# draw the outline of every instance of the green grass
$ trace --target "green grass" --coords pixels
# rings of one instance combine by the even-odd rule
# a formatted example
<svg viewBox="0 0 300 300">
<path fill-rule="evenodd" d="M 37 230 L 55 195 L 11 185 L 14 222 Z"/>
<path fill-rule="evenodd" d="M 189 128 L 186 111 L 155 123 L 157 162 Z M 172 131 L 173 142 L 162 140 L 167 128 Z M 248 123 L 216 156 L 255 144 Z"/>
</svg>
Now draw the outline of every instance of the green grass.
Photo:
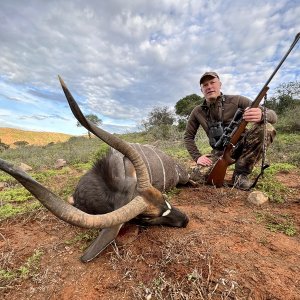
<svg viewBox="0 0 300 300">
<path fill-rule="evenodd" d="M 82 250 L 86 248 L 88 244 L 98 236 L 99 232 L 99 230 L 97 229 L 91 229 L 85 232 L 81 232 L 77 234 L 72 238 L 68 240 L 65 241 L 65 244 L 68 245 L 73 245 L 79 243 L 81 243 L 80 249 Z"/>
<path fill-rule="evenodd" d="M 32 194 L 24 188 L 22 187 L 18 187 L 13 189 L 8 189 L 1 192 L 0 197 L 0 202 L 3 203 L 12 203 L 10 202 L 18 203 L 27 201 L 34 198 L 33 197 Z"/>
<path fill-rule="evenodd" d="M 60 175 L 64 175 L 69 173 L 69 171 L 67 168 L 63 168 L 58 170 L 52 169 L 45 170 L 41 172 L 36 172 L 31 174 L 31 177 L 35 179 L 37 181 L 41 183 L 47 182 L 49 179 L 49 178 Z"/>
<path fill-rule="evenodd" d="M 264 223 L 266 228 L 271 231 L 274 232 L 279 232 L 283 233 L 288 236 L 294 236 L 297 234 L 297 230 L 295 226 L 294 222 L 291 216 L 284 214 L 280 214 L 262 213 L 260 212 L 255 215 L 257 219 L 260 223 Z"/>
<path fill-rule="evenodd" d="M 42 205 L 40 202 L 36 201 L 32 203 L 28 203 L 16 206 L 9 203 L 1 206 L 0 209 L 0 222 L 7 219 L 12 217 L 16 217 L 18 215 L 27 213 L 35 211 L 38 209 L 40 209 Z"/>
<path fill-rule="evenodd" d="M 283 203 L 289 194 L 290 190 L 272 176 L 268 175 L 270 176 L 264 176 L 264 178 L 259 180 L 257 184 L 256 189 L 257 189 L 267 194 L 271 202 L 279 203 Z"/>
<path fill-rule="evenodd" d="M 269 168 L 267 168 L 265 172 L 268 174 L 273 175 L 275 175 L 279 173 L 280 172 L 288 172 L 296 169 L 298 168 L 294 165 L 290 163 L 286 162 L 276 162 L 278 163 L 271 164 Z"/>
<path fill-rule="evenodd" d="M 41 207 L 41 204 L 35 200 L 34 196 L 27 190 L 23 187 L 20 187 L 20 185 L 16 185 L 15 187 L 3 190 L 0 194 L 0 221 L 22 214 L 26 213 L 31 212 Z"/>
<path fill-rule="evenodd" d="M 35 250 L 33 254 L 18 268 L 14 269 L 0 268 L 0 283 L 5 283 L 3 284 L 10 282 L 10 285 L 11 284 L 13 280 L 14 282 L 30 278 L 36 276 L 38 274 L 40 266 L 40 262 L 43 255 L 43 251 L 39 250 Z"/>
<path fill-rule="evenodd" d="M 140 132 L 142 133 L 128 133 L 120 135 L 116 135 L 120 138 L 128 142 L 133 143 L 138 143 L 143 144 L 147 143 L 147 134 Z"/>
<path fill-rule="evenodd" d="M 78 171 L 86 171 L 92 168 L 93 164 L 93 162 L 89 162 L 85 163 L 77 163 L 72 166 Z"/>
<path fill-rule="evenodd" d="M 20 148 L 14 149 L 7 149 L 1 153 L 1 158 L 11 162 L 18 166 L 22 162 L 27 164 L 32 167 L 35 171 L 40 170 L 44 168 L 48 168 L 52 169 L 56 161 L 61 158 L 65 159 L 69 165 L 81 163 L 85 163 L 93 161 L 95 153 L 101 148 L 107 147 L 107 145 L 102 142 L 97 138 L 88 139 L 83 137 L 79 137 L 77 138 L 71 138 L 69 141 L 46 146 L 28 146 Z"/>
<path fill-rule="evenodd" d="M 6 173 L 4 173 L 4 172 L 0 170 L 0 182 L 5 182 L 9 185 L 16 184 L 17 182 L 14 178 Z"/>
<path fill-rule="evenodd" d="M 167 192 L 168 199 L 169 198 L 175 197 L 174 196 L 179 194 L 180 193 L 180 189 L 179 189 L 175 187 L 176 188 L 174 188 Z"/>
<path fill-rule="evenodd" d="M 27 190 L 19 184 L 17 184 L 12 187 L 4 189 L 0 194 L 0 221 L 36 210 L 42 206 L 38 200 Z M 64 168 L 59 170 L 54 170 L 50 169 L 39 173 L 37 172 L 31 175 L 35 179 L 41 183 L 47 186 L 51 190 L 63 199 L 67 198 L 69 196 L 73 193 L 75 185 L 78 181 L 81 174 L 75 175 L 74 174 L 70 175 L 70 168 Z M 64 184 L 57 186 L 56 183 L 62 181 L 63 180 Z"/>
<path fill-rule="evenodd" d="M 300 166 L 300 133 L 282 133 L 278 132 L 274 142 L 268 150 L 267 153 L 267 159 L 274 163 L 288 163 L 298 167 Z"/>
<path fill-rule="evenodd" d="M 257 184 L 256 189 L 257 189 L 267 194 L 267 195 L 272 202 L 279 203 L 283 203 L 290 194 L 290 189 L 285 186 L 280 182 L 276 179 L 275 175 L 281 172 L 288 172 L 296 169 L 296 166 L 289 163 L 282 163 L 278 162 L 280 163 L 275 163 L 265 170 L 263 177 L 260 178 Z M 253 172 L 252 176 L 255 177 L 259 174 L 260 168 L 256 167 Z"/>
</svg>

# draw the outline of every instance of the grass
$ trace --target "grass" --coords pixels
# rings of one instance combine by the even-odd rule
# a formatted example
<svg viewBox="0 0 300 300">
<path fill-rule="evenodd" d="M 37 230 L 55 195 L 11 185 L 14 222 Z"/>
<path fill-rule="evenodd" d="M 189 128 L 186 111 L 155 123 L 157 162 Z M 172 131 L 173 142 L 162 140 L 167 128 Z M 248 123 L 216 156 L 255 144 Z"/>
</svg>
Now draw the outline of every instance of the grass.
<svg viewBox="0 0 300 300">
<path fill-rule="evenodd" d="M 37 276 L 39 272 L 40 262 L 43 255 L 43 251 L 37 249 L 33 253 L 20 267 L 14 269 L 8 268 L 4 267 L 6 266 L 1 266 L 0 271 L 0 287 L 4 287 L 8 282 L 11 286 L 14 283 L 30 278 Z"/>
<path fill-rule="evenodd" d="M 4 182 L 8 184 L 6 185 L 12 185 L 17 183 L 17 182 L 13 177 L 8 174 L 1 171 L 0 172 L 0 182 Z"/>
<path fill-rule="evenodd" d="M 137 256 L 129 249 L 119 249 L 115 247 L 109 262 L 112 268 L 117 270 L 125 274 L 122 281 L 129 281 L 133 279 L 134 283 L 131 297 L 134 299 L 244 299 L 239 297 L 244 293 L 241 287 L 232 279 L 230 274 L 225 270 L 222 277 L 216 277 L 213 275 L 217 266 L 214 264 L 213 249 L 203 241 L 200 233 L 196 232 L 181 237 L 168 239 L 161 244 L 156 244 L 151 250 L 151 255 L 156 260 L 147 260 L 147 250 L 145 250 L 145 257 L 142 255 Z M 142 278 L 135 267 L 136 265 L 148 271 Z M 118 282 L 118 287 L 122 289 L 122 282 Z"/>
<path fill-rule="evenodd" d="M 63 169 L 56 170 L 54 169 L 50 169 L 39 172 L 32 173 L 31 176 L 33 178 L 41 183 L 47 182 L 51 177 L 62 175 L 66 175 L 70 172 L 69 171 L 67 168 L 63 168 Z"/>
<path fill-rule="evenodd" d="M 33 197 L 32 194 L 24 188 L 23 187 L 19 187 L 12 189 L 8 189 L 1 192 L 0 197 L 0 203 L 18 203 L 27 201 L 34 198 Z"/>
<path fill-rule="evenodd" d="M 89 139 L 82 137 L 73 137 L 66 142 L 45 146 L 30 146 L 14 149 L 7 149 L 1 153 L 1 158 L 18 165 L 22 162 L 32 167 L 36 171 L 40 171 L 46 168 L 52 168 L 58 159 L 63 158 L 67 161 L 68 165 L 87 163 L 94 160 L 94 156 L 101 151 L 105 152 L 108 146 L 96 138 Z"/>
<path fill-rule="evenodd" d="M 41 203 L 36 200 L 35 202 L 22 204 L 16 206 L 9 203 L 6 204 L 0 207 L 0 222 L 9 218 L 14 217 L 31 212 L 36 211 L 36 210 L 41 208 Z"/>
<path fill-rule="evenodd" d="M 73 165 L 73 169 L 74 168 L 78 171 L 86 171 L 92 168 L 93 164 L 93 162 L 89 162 L 85 163 L 77 163 Z"/>
<path fill-rule="evenodd" d="M 271 164 L 269 168 L 266 169 L 265 173 L 271 175 L 275 175 L 279 173 L 280 172 L 287 172 L 287 173 L 293 170 L 297 169 L 298 168 L 294 165 L 290 163 L 284 162 L 276 162 L 272 164 Z"/>
<path fill-rule="evenodd" d="M 290 194 L 290 189 L 285 186 L 276 179 L 275 175 L 281 172 L 287 173 L 291 171 L 298 169 L 296 166 L 286 162 L 276 162 L 278 163 L 271 164 L 270 167 L 265 170 L 263 177 L 260 178 L 257 184 L 256 189 L 260 190 L 266 194 L 272 202 L 279 203 L 283 203 Z M 260 168 L 256 167 L 252 173 L 252 177 L 256 177 L 260 172 Z"/>
<path fill-rule="evenodd" d="M 174 188 L 167 192 L 168 199 L 169 198 L 175 197 L 174 196 L 179 194 L 180 193 L 180 189 L 175 187 L 176 188 Z"/>
<path fill-rule="evenodd" d="M 173 280 L 169 278 L 168 279 L 164 273 L 159 274 L 157 278 L 153 279 L 148 285 L 140 284 L 139 289 L 143 292 L 135 293 L 136 299 L 191 299 L 240 299 L 235 297 L 239 287 L 237 283 L 231 280 L 225 279 L 212 280 L 208 275 L 206 278 L 202 271 L 196 268 L 191 271 L 193 272 L 187 274 L 180 280 Z"/>
<path fill-rule="evenodd" d="M 267 159 L 272 163 L 288 163 L 298 167 L 300 166 L 300 151 L 299 153 L 300 146 L 300 142 L 299 133 L 282 133 L 278 132 L 274 142 L 267 152 Z"/>
<path fill-rule="evenodd" d="M 281 214 L 263 213 L 260 212 L 255 215 L 257 219 L 260 223 L 264 223 L 267 229 L 273 232 L 279 232 L 283 233 L 288 236 L 294 236 L 297 234 L 297 230 L 295 226 L 294 222 L 291 216 L 285 214 Z"/>
<path fill-rule="evenodd" d="M 78 233 L 72 238 L 63 242 L 67 245 L 74 245 L 78 243 L 80 243 L 81 246 L 80 247 L 81 250 L 85 249 L 88 245 L 90 243 L 98 236 L 99 232 L 99 230 L 97 229 L 92 229 L 85 232 L 82 232 Z"/>
<path fill-rule="evenodd" d="M 41 206 L 40 202 L 36 200 L 34 196 L 16 181 L 14 181 L 13 184 L 1 191 L 0 198 L 0 221 L 10 218 L 25 214 L 36 210 L 40 208 Z M 76 171 L 75 169 L 74 171 L 68 167 L 59 170 L 55 170 L 51 169 L 40 172 L 35 172 L 30 175 L 39 182 L 47 187 L 63 199 L 65 199 L 71 195 L 73 191 L 75 186 L 83 172 L 82 170 Z M 6 175 L 2 177 L 6 178 Z"/>
<path fill-rule="evenodd" d="M 290 190 L 272 176 L 266 176 L 258 182 L 256 188 L 257 189 L 263 192 L 267 195 L 271 202 L 280 203 L 284 203 L 286 199 L 290 193 Z"/>
</svg>

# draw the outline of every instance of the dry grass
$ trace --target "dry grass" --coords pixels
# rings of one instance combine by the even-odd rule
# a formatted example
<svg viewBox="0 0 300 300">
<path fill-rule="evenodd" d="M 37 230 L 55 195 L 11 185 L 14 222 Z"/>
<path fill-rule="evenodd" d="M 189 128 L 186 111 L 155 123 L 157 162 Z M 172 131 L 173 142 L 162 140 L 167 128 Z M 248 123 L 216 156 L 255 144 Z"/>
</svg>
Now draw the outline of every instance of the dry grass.
<svg viewBox="0 0 300 300">
<path fill-rule="evenodd" d="M 222 277 L 215 277 L 217 267 L 215 263 L 213 250 L 203 239 L 200 233 L 196 232 L 186 236 L 173 238 L 163 242 L 157 241 L 152 241 L 156 244 L 151 247 L 151 259 L 145 249 L 145 255 L 134 253 L 134 249 L 126 248 L 127 249 L 119 248 L 114 244 L 114 250 L 111 254 L 109 263 L 114 270 L 119 270 L 123 276 L 114 286 L 118 289 L 122 289 L 122 285 L 131 281 L 133 286 L 131 297 L 134 299 L 160 300 L 167 299 L 177 300 L 202 299 L 246 299 L 250 291 L 239 286 L 239 284 L 232 279 L 230 270 L 225 270 Z"/>
<path fill-rule="evenodd" d="M 18 141 L 25 141 L 29 143 L 31 145 L 46 145 L 52 142 L 56 143 L 59 142 L 64 142 L 68 140 L 71 136 L 71 135 L 61 133 L 49 132 L 45 132 L 27 131 L 18 129 L 10 128 L 0 128 L 0 130 L 1 142 L 11 146 L 13 146 L 14 143 Z"/>
</svg>

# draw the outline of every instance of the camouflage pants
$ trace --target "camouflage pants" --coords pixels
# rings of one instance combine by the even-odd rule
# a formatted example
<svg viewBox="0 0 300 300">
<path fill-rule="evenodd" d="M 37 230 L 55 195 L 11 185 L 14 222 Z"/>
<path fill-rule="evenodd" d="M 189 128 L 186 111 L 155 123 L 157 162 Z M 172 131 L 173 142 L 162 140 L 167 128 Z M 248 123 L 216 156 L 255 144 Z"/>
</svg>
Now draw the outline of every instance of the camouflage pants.
<svg viewBox="0 0 300 300">
<path fill-rule="evenodd" d="M 264 124 L 253 124 L 252 127 L 246 129 L 246 131 L 244 135 L 237 144 L 232 154 L 232 158 L 235 159 L 235 173 L 247 175 L 251 173 L 255 165 L 261 158 L 263 153 L 264 135 Z M 195 181 L 206 182 L 207 177 L 214 165 L 218 159 L 223 153 L 222 151 L 213 150 L 208 156 L 212 161 L 212 165 L 208 167 L 204 166 L 198 166 L 192 170 L 190 178 Z M 265 147 L 269 147 L 275 138 L 276 132 L 275 128 L 268 122 L 266 125 Z"/>
</svg>

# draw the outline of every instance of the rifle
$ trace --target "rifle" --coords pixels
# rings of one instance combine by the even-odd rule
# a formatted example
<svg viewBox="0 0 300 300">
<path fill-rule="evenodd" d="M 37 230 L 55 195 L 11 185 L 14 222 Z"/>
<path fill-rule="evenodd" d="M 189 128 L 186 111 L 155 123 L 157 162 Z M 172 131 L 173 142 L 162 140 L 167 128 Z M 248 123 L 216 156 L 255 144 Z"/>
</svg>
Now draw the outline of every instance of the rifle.
<svg viewBox="0 0 300 300">
<path fill-rule="evenodd" d="M 238 109 L 234 117 L 228 126 L 224 130 L 223 134 L 217 142 L 215 146 L 217 148 L 224 148 L 222 156 L 218 159 L 216 163 L 212 169 L 207 179 L 207 183 L 219 187 L 223 186 L 224 178 L 226 173 L 227 167 L 236 161 L 231 157 L 233 150 L 240 138 L 242 134 L 243 134 L 248 123 L 244 120 L 242 118 L 244 110 Z M 261 101 L 266 94 L 269 88 L 268 86 L 271 81 L 289 54 L 297 43 L 300 37 L 300 31 L 296 36 L 294 40 L 289 49 L 267 81 L 249 108 L 254 108 L 258 107 Z"/>
</svg>

